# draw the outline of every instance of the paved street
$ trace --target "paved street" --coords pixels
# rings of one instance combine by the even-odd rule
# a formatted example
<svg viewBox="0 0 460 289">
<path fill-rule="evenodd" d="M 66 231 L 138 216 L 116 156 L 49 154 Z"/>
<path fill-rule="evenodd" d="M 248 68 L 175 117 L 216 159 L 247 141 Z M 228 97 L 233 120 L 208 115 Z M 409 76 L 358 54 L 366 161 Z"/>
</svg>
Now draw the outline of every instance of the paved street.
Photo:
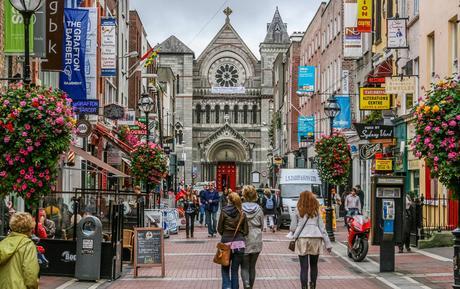
<svg viewBox="0 0 460 289">
<path fill-rule="evenodd" d="M 397 273 L 391 274 L 378 274 L 378 247 L 371 247 L 369 257 L 365 262 L 359 263 L 351 262 L 346 256 L 346 248 L 343 244 L 345 237 L 345 232 L 341 231 L 337 235 L 339 241 L 334 246 L 334 254 L 321 257 L 318 288 L 401 288 L 405 289 L 418 288 L 451 288 L 452 277 L 451 260 L 436 254 L 436 250 L 424 251 L 418 251 L 408 254 L 397 254 L 396 261 Z M 125 265 L 125 270 L 122 278 L 113 282 L 87 283 L 81 283 L 69 278 L 42 277 L 40 289 L 57 288 L 61 289 L 106 288 L 115 289 L 140 288 L 194 288 L 199 289 L 220 287 L 220 267 L 211 262 L 218 238 L 209 239 L 204 228 L 199 228 L 194 240 L 186 240 L 182 231 L 180 235 L 173 236 L 165 241 L 166 267 L 166 277 L 162 279 L 158 277 L 160 273 L 158 269 L 140 269 L 140 277 L 134 279 L 132 267 Z M 265 233 L 263 251 L 258 263 L 258 275 L 255 288 L 300 288 L 298 259 L 287 248 L 288 242 L 285 238 L 286 231 L 274 233 Z"/>
</svg>

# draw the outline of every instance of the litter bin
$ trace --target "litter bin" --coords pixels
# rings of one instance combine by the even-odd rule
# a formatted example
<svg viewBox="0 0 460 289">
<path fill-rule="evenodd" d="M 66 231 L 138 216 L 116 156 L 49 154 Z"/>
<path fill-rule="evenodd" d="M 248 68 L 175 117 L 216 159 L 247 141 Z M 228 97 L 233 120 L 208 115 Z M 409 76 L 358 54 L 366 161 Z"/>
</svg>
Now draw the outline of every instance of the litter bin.
<svg viewBox="0 0 460 289">
<path fill-rule="evenodd" d="M 76 245 L 77 243 L 76 255 L 75 278 L 79 280 L 92 281 L 99 280 L 100 278 L 101 255 L 102 233 L 102 224 L 100 220 L 93 216 L 87 216 L 78 223 Z"/>
</svg>

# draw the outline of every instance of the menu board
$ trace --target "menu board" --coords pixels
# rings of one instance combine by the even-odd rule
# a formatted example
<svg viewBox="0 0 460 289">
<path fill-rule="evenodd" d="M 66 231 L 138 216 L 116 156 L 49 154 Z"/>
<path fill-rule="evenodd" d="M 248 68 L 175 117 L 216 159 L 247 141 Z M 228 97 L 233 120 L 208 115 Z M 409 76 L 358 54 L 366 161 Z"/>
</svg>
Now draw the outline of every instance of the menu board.
<svg viewBox="0 0 460 289">
<path fill-rule="evenodd" d="M 134 259 L 135 275 L 137 278 L 137 272 L 139 267 L 162 267 L 162 277 L 164 277 L 164 246 L 163 229 L 154 227 L 148 227 L 144 228 L 135 228 L 134 243 Z"/>
</svg>

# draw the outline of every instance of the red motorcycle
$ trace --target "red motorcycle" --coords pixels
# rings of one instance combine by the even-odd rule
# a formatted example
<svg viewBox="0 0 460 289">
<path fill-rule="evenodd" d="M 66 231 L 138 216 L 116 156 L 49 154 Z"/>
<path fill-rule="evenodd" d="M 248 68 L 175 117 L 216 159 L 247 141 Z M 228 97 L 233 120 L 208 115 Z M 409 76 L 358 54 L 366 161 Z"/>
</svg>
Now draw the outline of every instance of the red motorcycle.
<svg viewBox="0 0 460 289">
<path fill-rule="evenodd" d="M 361 215 L 357 215 L 349 217 L 348 218 L 347 222 L 348 226 L 348 247 L 347 249 L 348 257 L 352 258 L 355 262 L 359 262 L 363 260 L 366 256 L 368 252 L 369 244 L 368 245 L 369 234 L 371 226 L 371 222 L 369 217 Z"/>
</svg>

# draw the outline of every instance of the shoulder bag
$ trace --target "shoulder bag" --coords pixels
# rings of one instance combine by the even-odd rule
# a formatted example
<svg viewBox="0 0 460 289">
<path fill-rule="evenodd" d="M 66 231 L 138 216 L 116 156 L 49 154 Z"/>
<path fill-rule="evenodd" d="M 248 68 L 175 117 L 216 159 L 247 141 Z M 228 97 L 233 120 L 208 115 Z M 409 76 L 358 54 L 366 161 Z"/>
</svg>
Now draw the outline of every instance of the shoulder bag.
<svg viewBox="0 0 460 289">
<path fill-rule="evenodd" d="M 219 264 L 223 266 L 229 266 L 230 264 L 231 246 L 221 242 L 220 242 L 216 245 L 217 251 L 213 260 L 214 263 Z M 232 243 L 235 238 L 240 226 L 242 221 L 244 218 L 243 213 L 241 213 L 241 216 L 236 229 L 233 236 Z"/>
<path fill-rule="evenodd" d="M 289 242 L 289 247 L 288 245 L 289 251 L 290 249 L 293 253 L 295 250 L 295 246 L 296 242 L 298 239 L 309 219 L 308 216 L 303 226 L 302 225 L 302 229 L 300 230 L 298 235 L 294 240 Z"/>
</svg>

